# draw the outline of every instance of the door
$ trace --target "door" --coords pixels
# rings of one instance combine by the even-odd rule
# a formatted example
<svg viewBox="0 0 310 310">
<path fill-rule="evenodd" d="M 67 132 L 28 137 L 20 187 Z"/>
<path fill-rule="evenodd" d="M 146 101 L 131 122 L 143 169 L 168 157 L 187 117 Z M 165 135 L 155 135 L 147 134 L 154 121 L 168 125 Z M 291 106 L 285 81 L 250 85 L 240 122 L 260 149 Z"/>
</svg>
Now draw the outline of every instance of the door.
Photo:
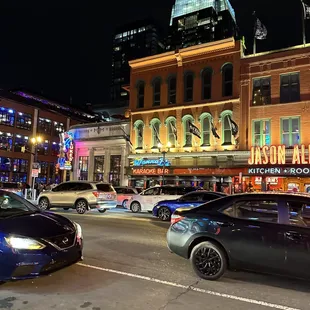
<svg viewBox="0 0 310 310">
<path fill-rule="evenodd" d="M 159 201 L 160 197 L 160 187 L 152 187 L 152 188 L 145 190 L 142 195 L 140 195 L 136 196 L 140 198 L 141 208 L 142 211 L 152 211 L 154 205 L 156 201 Z"/>
<path fill-rule="evenodd" d="M 78 188 L 77 183 L 71 182 L 67 182 L 69 183 L 64 183 L 59 185 L 56 189 L 57 189 L 55 195 L 53 195 L 54 199 L 53 201 L 53 205 L 62 206 L 73 206 L 75 202 L 76 193 L 75 195 L 75 193 L 77 189 Z"/>
<path fill-rule="evenodd" d="M 227 208 L 223 213 L 233 218 L 231 221 L 227 217 L 227 222 L 225 221 L 220 224 L 222 226 L 221 231 L 224 235 L 226 246 L 229 250 L 231 256 L 238 266 L 254 270 L 277 272 L 283 270 L 285 253 L 284 242 L 284 230 L 282 226 L 278 224 L 279 219 L 278 202 L 273 194 L 273 198 L 263 197 L 263 194 L 261 198 L 245 198 L 242 200 L 235 200 L 232 205 Z M 225 228 L 228 227 L 226 232 L 225 236 Z"/>
<path fill-rule="evenodd" d="M 309 260 L 310 262 L 310 199 L 299 198 L 298 200 L 293 199 L 286 201 L 285 207 L 289 210 L 285 213 L 289 215 L 289 220 L 287 224 L 283 225 L 285 229 L 285 236 L 286 252 L 287 258 L 285 264 L 285 268 L 289 275 L 310 278 Z"/>
</svg>

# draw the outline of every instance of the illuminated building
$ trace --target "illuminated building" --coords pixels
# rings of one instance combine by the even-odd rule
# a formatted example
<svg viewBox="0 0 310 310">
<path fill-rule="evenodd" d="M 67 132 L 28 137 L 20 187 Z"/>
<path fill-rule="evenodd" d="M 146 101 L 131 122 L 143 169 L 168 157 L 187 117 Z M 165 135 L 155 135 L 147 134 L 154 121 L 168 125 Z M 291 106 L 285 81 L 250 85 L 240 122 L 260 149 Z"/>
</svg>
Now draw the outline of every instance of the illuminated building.
<svg viewBox="0 0 310 310">
<path fill-rule="evenodd" d="M 229 0 L 176 0 L 172 10 L 170 24 L 170 31 L 171 33 L 168 39 L 167 46 L 167 50 L 174 50 L 180 48 L 184 48 L 209 42 L 216 41 L 232 37 L 237 36 L 237 31 L 235 13 L 231 5 Z"/>
<path fill-rule="evenodd" d="M 131 186 L 148 186 L 162 182 L 164 172 L 166 184 L 184 184 L 201 185 L 207 188 L 229 187 L 233 177 L 239 174 L 238 163 L 242 154 L 239 150 L 245 147 L 245 133 L 238 130 L 242 111 L 239 93 L 240 62 L 241 52 L 240 42 L 236 42 L 233 38 L 204 44 L 145 58 L 130 61 L 131 71 L 130 91 L 131 129 L 131 139 L 133 146 L 128 173 Z M 190 132 L 192 123 L 201 133 L 200 139 Z M 164 171 L 161 163 L 163 150 L 167 161 Z"/>
<path fill-rule="evenodd" d="M 73 169 L 73 175 L 71 176 L 71 180 L 77 180 L 100 181 L 109 182 L 115 185 L 128 185 L 126 170 L 124 169 L 128 166 L 127 159 L 130 147 L 129 142 L 130 123 L 128 122 L 109 122 L 75 125 L 71 127 L 69 132 L 72 134 L 74 142 Z"/>
<path fill-rule="evenodd" d="M 36 137 L 40 138 L 41 143 L 36 143 L 38 161 L 40 165 L 39 175 L 35 182 L 46 184 L 49 183 L 60 182 L 65 176 L 61 171 L 57 171 L 56 167 L 60 146 L 59 134 L 68 129 L 71 125 L 83 122 L 90 122 L 95 117 L 90 113 L 49 100 L 45 98 L 21 91 L 11 92 L 0 91 L 0 182 L 26 182 L 31 185 L 32 179 L 31 174 L 35 151 L 35 147 L 31 140 Z"/>
</svg>

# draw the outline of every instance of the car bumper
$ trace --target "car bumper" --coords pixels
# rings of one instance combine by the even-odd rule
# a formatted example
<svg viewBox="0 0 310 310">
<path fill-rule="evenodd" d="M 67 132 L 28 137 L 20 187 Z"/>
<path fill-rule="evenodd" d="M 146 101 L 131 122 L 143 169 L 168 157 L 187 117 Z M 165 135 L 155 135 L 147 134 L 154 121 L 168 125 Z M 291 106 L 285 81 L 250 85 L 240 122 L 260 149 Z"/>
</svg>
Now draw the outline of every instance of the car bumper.
<svg viewBox="0 0 310 310">
<path fill-rule="evenodd" d="M 168 229 L 166 237 L 167 237 L 167 246 L 170 252 L 174 253 L 184 258 L 188 259 L 188 241 L 186 236 L 182 236 L 182 234 L 176 232 L 171 229 L 171 225 L 169 229 Z"/>
<path fill-rule="evenodd" d="M 82 259 L 83 241 L 79 240 L 70 248 L 62 250 L 58 250 L 51 245 L 40 251 L 8 251 L 0 255 L 0 281 L 5 281 L 27 279 L 37 277 L 41 275 L 45 275 L 75 263 Z"/>
<path fill-rule="evenodd" d="M 117 201 L 97 201 L 96 203 L 92 204 L 90 204 L 90 208 L 93 209 L 112 209 L 117 207 Z"/>
</svg>

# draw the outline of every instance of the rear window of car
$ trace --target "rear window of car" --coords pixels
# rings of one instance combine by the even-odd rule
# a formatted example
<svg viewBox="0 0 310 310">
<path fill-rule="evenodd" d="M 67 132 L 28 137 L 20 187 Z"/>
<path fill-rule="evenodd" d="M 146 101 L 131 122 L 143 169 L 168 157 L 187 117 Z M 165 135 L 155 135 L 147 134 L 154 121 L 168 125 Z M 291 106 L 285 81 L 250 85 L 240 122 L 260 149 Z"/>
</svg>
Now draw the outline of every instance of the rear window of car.
<svg viewBox="0 0 310 310">
<path fill-rule="evenodd" d="M 114 190 L 113 186 L 110 184 L 96 184 L 97 189 L 100 191 L 109 192 L 113 192 Z"/>
</svg>

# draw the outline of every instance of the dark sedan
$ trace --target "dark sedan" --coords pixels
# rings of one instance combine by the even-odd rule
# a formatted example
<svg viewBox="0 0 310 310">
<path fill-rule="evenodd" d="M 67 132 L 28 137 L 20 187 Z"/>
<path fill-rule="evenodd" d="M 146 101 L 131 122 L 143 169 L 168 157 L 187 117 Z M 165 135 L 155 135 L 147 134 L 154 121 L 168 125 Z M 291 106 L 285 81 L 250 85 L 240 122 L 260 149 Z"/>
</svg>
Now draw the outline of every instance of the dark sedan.
<svg viewBox="0 0 310 310">
<path fill-rule="evenodd" d="M 197 275 L 204 279 L 211 280 L 217 280 L 223 275 L 227 268 L 234 269 L 244 269 L 304 278 L 310 278 L 309 260 L 310 254 L 310 196 L 306 194 L 268 193 L 251 193 L 229 196 L 218 199 L 192 209 L 177 209 L 171 219 L 171 225 L 167 234 L 168 247 L 173 252 L 191 261 L 192 266 Z"/>
<path fill-rule="evenodd" d="M 42 274 L 47 274 L 53 271 L 76 262 L 82 258 L 83 237 L 80 225 L 62 216 L 46 212 L 42 212 L 36 207 L 24 199 L 13 193 L 0 190 L 0 281 L 4 281 L 36 277 Z"/>
<path fill-rule="evenodd" d="M 197 191 L 186 194 L 177 199 L 169 200 L 163 200 L 156 203 L 154 207 L 152 212 L 155 217 L 157 217 L 163 221 L 169 221 L 173 212 L 178 208 L 185 207 L 189 207 L 193 208 L 198 206 L 209 201 L 222 197 L 227 196 L 226 194 L 219 192 L 213 192 L 201 190 L 202 191 Z"/>
</svg>

